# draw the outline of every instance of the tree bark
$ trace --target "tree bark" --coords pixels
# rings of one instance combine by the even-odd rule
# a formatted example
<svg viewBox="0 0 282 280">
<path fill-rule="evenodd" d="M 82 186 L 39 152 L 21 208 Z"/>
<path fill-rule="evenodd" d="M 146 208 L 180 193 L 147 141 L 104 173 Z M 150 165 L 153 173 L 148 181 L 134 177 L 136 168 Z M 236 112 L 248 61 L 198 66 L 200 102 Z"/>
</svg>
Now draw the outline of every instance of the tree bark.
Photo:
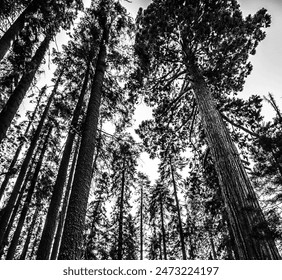
<svg viewBox="0 0 282 280">
<path fill-rule="evenodd" d="M 90 98 L 87 111 L 85 122 L 83 127 L 81 143 L 78 158 L 70 200 L 62 238 L 61 247 L 59 255 L 59 259 L 80 259 L 83 253 L 83 232 L 89 194 L 92 174 L 92 166 L 94 154 L 98 122 L 102 91 L 102 87 L 106 65 L 106 45 L 103 37 L 101 44 L 97 60 L 95 75 L 94 75 Z"/>
<path fill-rule="evenodd" d="M 164 260 L 167 260 L 167 256 L 166 243 L 166 233 L 164 224 L 164 220 L 163 205 L 162 196 L 160 196 L 160 207 L 161 223 L 162 234 L 163 248 Z"/>
<path fill-rule="evenodd" d="M 174 169 L 172 163 L 172 158 L 170 155 L 170 164 L 171 174 L 173 186 L 175 199 L 177 211 L 178 221 L 179 234 L 181 247 L 182 254 L 183 260 L 187 260 L 187 256 L 186 253 L 184 236 L 182 222 L 181 218 L 181 214 L 178 197 L 177 192 L 177 188 L 174 173 Z"/>
<path fill-rule="evenodd" d="M 88 82 L 89 74 L 93 56 L 92 55 L 89 59 L 80 96 L 73 114 L 71 125 L 67 138 L 63 154 L 57 176 L 52 195 L 42 235 L 37 253 L 37 259 L 40 260 L 49 259 L 51 253 L 54 236 L 56 229 L 60 207 L 66 180 L 69 163 L 70 158 L 74 140 L 78 126 L 79 118 L 83 107 L 84 99 L 86 93 Z"/>
<path fill-rule="evenodd" d="M 44 1 L 40 0 L 33 0 L 25 9 L 1 38 L 0 41 L 0 61 L 2 60 L 5 55 L 8 51 L 12 43 L 24 27 L 26 20 L 27 16 L 37 11 L 40 6 Z"/>
<path fill-rule="evenodd" d="M 34 212 L 31 224 L 30 224 L 27 235 L 24 246 L 22 252 L 20 256 L 20 260 L 25 260 L 28 250 L 28 248 L 30 244 L 30 242 L 35 225 L 36 221 L 38 217 L 39 211 L 39 206 L 38 204 Z"/>
<path fill-rule="evenodd" d="M 189 65 L 189 72 L 194 93 L 202 118 L 207 139 L 215 165 L 219 179 L 221 190 L 231 228 L 240 259 L 280 259 L 279 254 L 253 189 L 239 156 L 238 152 L 218 111 L 215 107 L 213 98 L 197 66 L 193 65 Z"/>
<path fill-rule="evenodd" d="M 11 215 L 11 217 L 7 226 L 5 232 L 3 240 L 1 247 L 0 254 L 0 259 L 4 251 L 4 249 L 7 243 L 8 246 L 8 241 L 9 235 L 15 221 L 16 216 L 18 212 L 18 211 L 22 205 L 22 198 L 25 192 L 29 179 L 29 174 L 31 174 L 35 161 L 37 150 L 34 155 L 30 165 L 29 164 L 29 169 L 26 176 L 25 175 L 24 183 L 23 183 L 18 195 L 17 200 L 13 209 L 13 211 Z"/>
<path fill-rule="evenodd" d="M 47 34 L 45 38 L 37 50 L 35 54 L 30 62 L 27 67 L 27 71 L 23 75 L 19 83 L 3 108 L 0 114 L 0 144 L 6 135 L 6 133 L 24 98 L 29 88 L 42 61 L 49 46 L 52 36 Z"/>
<path fill-rule="evenodd" d="M 141 185 L 141 192 L 140 196 L 141 194 L 140 207 L 140 260 L 143 260 L 143 185 Z"/>
<path fill-rule="evenodd" d="M 54 243 L 52 250 L 51 259 L 53 260 L 57 259 L 57 257 L 61 240 L 67 210 L 69 199 L 69 198 L 71 191 L 74 174 L 78 155 L 79 145 L 79 140 L 77 140 L 76 148 L 73 159 L 69 177 L 67 186 L 64 198 L 63 205 L 62 209 L 60 213 L 60 217 L 59 224 L 58 224 L 55 238 Z"/>
<path fill-rule="evenodd" d="M 210 241 L 212 256 L 213 260 L 217 260 L 217 256 L 215 247 L 214 243 L 213 238 L 210 232 L 208 232 L 209 237 Z"/>
<path fill-rule="evenodd" d="M 9 179 L 12 174 L 12 170 L 13 170 L 18 159 L 20 153 L 24 144 L 25 138 L 27 137 L 31 126 L 34 120 L 41 100 L 41 98 L 46 90 L 46 86 L 44 91 L 42 88 L 42 91 L 40 93 L 39 98 L 37 102 L 36 106 L 34 110 L 31 118 L 29 121 L 28 126 L 27 126 L 23 137 L 24 139 L 22 140 L 21 141 L 16 151 L 12 161 L 10 164 L 8 171 L 1 185 L 0 192 L 0 200 L 1 200 L 9 181 Z"/>
<path fill-rule="evenodd" d="M 41 169 L 44 156 L 47 149 L 48 142 L 51 134 L 52 129 L 52 125 L 48 131 L 47 135 L 45 136 L 45 140 L 41 150 L 41 154 L 40 155 L 31 181 L 23 207 L 19 218 L 17 226 L 10 245 L 9 249 L 7 253 L 6 260 L 12 260 L 16 251 L 16 247 L 17 247 L 20 236 L 29 208 L 30 203 L 36 187 L 37 181 L 38 176 Z"/>
<path fill-rule="evenodd" d="M 62 71 L 58 78 L 51 94 L 49 98 L 37 128 L 33 136 L 25 157 L 22 163 L 20 171 L 14 186 L 13 190 L 6 206 L 3 214 L 1 218 L 0 227 L 0 245 L 2 244 L 6 228 L 9 222 L 13 208 L 23 181 L 28 167 L 34 151 L 36 147 L 45 121 L 48 115 L 49 110 L 55 94 L 56 94 L 58 85 L 62 75 L 63 71 Z"/>
<path fill-rule="evenodd" d="M 28 259 L 35 259 L 36 253 L 37 245 L 41 237 L 42 223 L 42 218 L 41 218 L 38 226 L 36 232 L 33 244 L 32 243 L 32 247 L 31 252 L 27 258 Z"/>
<path fill-rule="evenodd" d="M 160 231 L 159 233 L 159 257 L 161 261 L 162 259 L 162 235 Z"/>
</svg>

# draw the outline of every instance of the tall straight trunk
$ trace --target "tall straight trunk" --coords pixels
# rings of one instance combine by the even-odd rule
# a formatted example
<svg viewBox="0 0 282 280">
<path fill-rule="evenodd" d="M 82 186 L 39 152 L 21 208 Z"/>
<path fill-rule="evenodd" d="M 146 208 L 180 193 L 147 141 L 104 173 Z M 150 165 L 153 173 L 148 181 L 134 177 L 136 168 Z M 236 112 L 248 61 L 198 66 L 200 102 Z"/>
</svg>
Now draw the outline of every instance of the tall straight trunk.
<svg viewBox="0 0 282 280">
<path fill-rule="evenodd" d="M 69 198 L 71 191 L 75 168 L 77 160 L 79 147 L 79 140 L 77 140 L 76 149 L 74 153 L 74 155 L 67 185 L 66 190 L 64 197 L 62 209 L 60 213 L 60 217 L 55 237 L 54 242 L 52 249 L 51 259 L 53 260 L 57 259 L 57 257 L 61 240 L 67 210 L 69 199 Z"/>
<path fill-rule="evenodd" d="M 10 245 L 9 249 L 7 253 L 6 259 L 9 260 L 13 259 L 18 243 L 24 223 L 28 212 L 30 203 L 36 187 L 38 176 L 42 166 L 43 159 L 45 154 L 52 129 L 52 125 L 48 131 L 47 135 L 45 136 L 45 140 L 35 169 L 27 194 L 21 213 L 18 222 L 17 226 Z"/>
<path fill-rule="evenodd" d="M 163 206 L 162 195 L 160 198 L 160 207 L 161 223 L 162 235 L 163 249 L 164 259 L 167 260 L 167 256 L 166 243 L 166 233 L 164 223 L 164 219 Z"/>
<path fill-rule="evenodd" d="M 27 16 L 35 12 L 40 6 L 44 1 L 40 0 L 34 0 L 30 2 L 30 3 L 15 21 L 11 26 L 0 39 L 0 61 L 2 60 L 5 55 L 8 51 L 12 43 L 16 38 L 24 27 L 26 20 Z"/>
<path fill-rule="evenodd" d="M 143 260 L 143 185 L 141 185 L 141 192 L 140 209 L 140 260 Z"/>
<path fill-rule="evenodd" d="M 20 143 L 16 151 L 12 161 L 10 164 L 8 171 L 1 185 L 0 192 L 0 200 L 1 200 L 5 190 L 7 186 L 11 175 L 17 161 L 20 153 L 24 144 L 24 140 L 28 135 L 29 131 L 34 120 L 42 97 L 46 90 L 46 87 L 44 87 L 41 91 L 39 95 L 39 97 L 37 103 L 30 120 L 29 119 L 28 125 L 25 130 L 23 138 L 24 138 Z"/>
<path fill-rule="evenodd" d="M 159 233 L 159 255 L 160 253 L 159 257 L 161 261 L 163 259 L 162 256 L 162 235 L 160 231 Z"/>
<path fill-rule="evenodd" d="M 93 56 L 90 56 L 88 63 L 80 96 L 78 102 L 74 111 L 70 129 L 67 138 L 63 154 L 58 172 L 51 199 L 42 235 L 37 253 L 37 260 L 49 259 L 51 253 L 52 245 L 53 240 L 56 229 L 57 222 L 63 194 L 71 153 L 75 136 L 75 131 L 77 130 L 78 126 L 79 119 L 83 106 L 85 94 L 87 89 L 89 74 Z"/>
<path fill-rule="evenodd" d="M 215 106 L 213 98 L 197 66 L 190 65 L 189 70 L 195 97 L 201 114 L 207 139 L 215 165 L 216 171 L 218 175 L 221 191 L 227 212 L 230 225 L 234 238 L 238 253 L 240 259 L 280 259 L 280 257 L 264 216 L 258 202 L 256 195 L 241 161 L 237 150 L 223 121 L 221 116 Z"/>
<path fill-rule="evenodd" d="M 51 35 L 46 35 L 46 36 L 34 55 L 20 81 L 7 102 L 3 108 L 0 114 L 0 144 L 6 135 L 6 133 L 24 98 L 33 80 L 38 69 L 39 68 L 51 41 L 52 37 Z"/>
<path fill-rule="evenodd" d="M 10 232 L 14 224 L 16 216 L 19 210 L 22 205 L 22 198 L 25 192 L 29 179 L 29 174 L 31 174 L 35 161 L 36 156 L 37 152 L 35 152 L 35 153 L 32 160 L 30 166 L 29 164 L 29 169 L 26 176 L 25 177 L 24 183 L 23 183 L 21 188 L 19 192 L 17 200 L 13 209 L 13 211 L 5 232 L 3 241 L 0 254 L 0 259 L 4 252 L 4 248 L 7 243 L 8 246 L 8 240 Z"/>
<path fill-rule="evenodd" d="M 217 258 L 217 256 L 214 242 L 213 238 L 210 232 L 208 232 L 210 242 L 211 248 L 211 249 L 213 260 L 216 260 Z"/>
<path fill-rule="evenodd" d="M 26 257 L 30 243 L 30 242 L 35 225 L 36 221 L 38 217 L 39 211 L 39 206 L 38 204 L 34 212 L 31 224 L 30 224 L 27 235 L 24 246 L 22 252 L 20 256 L 20 260 L 24 260 Z"/>
<path fill-rule="evenodd" d="M 172 163 L 172 158 L 170 155 L 170 165 L 172 180 L 174 192 L 175 199 L 177 212 L 178 220 L 178 224 L 180 241 L 182 254 L 183 260 L 186 260 L 187 258 L 185 246 L 185 243 L 183 229 L 181 217 L 181 213 L 179 203 L 177 192 L 177 188 L 174 173 L 174 169 Z"/>
<path fill-rule="evenodd" d="M 120 200 L 119 215 L 119 221 L 118 240 L 118 260 L 122 260 L 123 240 L 123 225 L 124 207 L 124 200 L 125 182 L 125 158 L 124 156 L 123 163 L 122 175 L 121 190 Z"/>
<path fill-rule="evenodd" d="M 55 85 L 46 105 L 36 130 L 31 140 L 31 142 L 24 159 L 22 163 L 20 171 L 14 186 L 13 190 L 6 206 L 0 222 L 0 245 L 2 244 L 6 228 L 9 222 L 13 209 L 15 203 L 22 185 L 26 172 L 33 154 L 36 147 L 45 121 L 48 115 L 49 110 L 55 94 L 56 94 L 58 85 L 62 75 L 63 70 L 57 79 L 57 80 Z"/>
<path fill-rule="evenodd" d="M 91 182 L 92 172 L 92 166 L 94 154 L 98 122 L 102 91 L 102 87 L 106 65 L 106 45 L 103 37 L 101 44 L 97 60 L 95 75 L 94 75 L 90 98 L 85 121 L 83 128 L 81 142 L 75 174 L 69 204 L 62 240 L 59 256 L 59 259 L 80 259 L 83 253 L 83 233 L 88 200 Z"/>
<path fill-rule="evenodd" d="M 42 225 L 42 218 L 41 218 L 38 226 L 36 232 L 35 236 L 34 241 L 31 247 L 31 252 L 27 258 L 28 259 L 35 259 L 37 247 L 37 243 L 38 244 L 41 237 Z"/>
</svg>

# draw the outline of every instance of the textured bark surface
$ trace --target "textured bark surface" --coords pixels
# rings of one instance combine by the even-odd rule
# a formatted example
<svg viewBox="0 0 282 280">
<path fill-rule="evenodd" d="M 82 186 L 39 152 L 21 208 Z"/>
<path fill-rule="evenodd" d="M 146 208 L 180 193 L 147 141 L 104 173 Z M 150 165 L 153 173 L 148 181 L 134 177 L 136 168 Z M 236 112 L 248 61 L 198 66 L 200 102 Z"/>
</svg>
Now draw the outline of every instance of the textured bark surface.
<svg viewBox="0 0 282 280">
<path fill-rule="evenodd" d="M 44 227 L 41 239 L 37 253 L 37 259 L 40 260 L 49 259 L 51 253 L 52 245 L 53 240 L 56 229 L 61 202 L 63 195 L 71 153 L 77 129 L 79 118 L 83 107 L 84 99 L 85 94 L 87 89 L 89 73 L 92 60 L 92 56 L 89 60 L 80 96 L 74 111 L 70 129 L 67 138 L 56 180 L 53 191 L 50 204 L 48 210 Z"/>
<path fill-rule="evenodd" d="M 40 65 L 42 61 L 49 46 L 52 36 L 47 35 L 37 50 L 27 67 L 27 71 L 23 75 L 19 83 L 3 108 L 0 114 L 0 144 L 6 135 L 6 133 L 24 98 L 31 84 Z"/>
<path fill-rule="evenodd" d="M 70 173 L 68 180 L 68 185 L 67 183 L 66 191 L 64 197 L 62 209 L 60 213 L 59 223 L 58 224 L 55 237 L 54 242 L 52 249 L 51 259 L 53 260 L 57 259 L 57 257 L 59 250 L 62 234 L 64 226 L 67 209 L 69 200 L 69 198 L 71 191 L 74 174 L 77 160 L 79 148 L 79 139 L 76 145 L 76 150 L 75 150 L 71 168 Z"/>
<path fill-rule="evenodd" d="M 93 80 L 92 88 L 85 121 L 83 128 L 81 142 L 73 184 L 65 224 L 59 255 L 58 259 L 81 259 L 83 252 L 83 233 L 88 200 L 92 176 L 92 169 L 97 131 L 102 91 L 102 87 L 106 65 L 106 46 L 102 40 L 98 56 L 95 74 Z"/>
<path fill-rule="evenodd" d="M 269 231 L 268 227 L 252 186 L 241 161 L 238 152 L 218 111 L 216 110 L 213 98 L 206 85 L 204 78 L 196 67 L 190 66 L 190 76 L 192 79 L 192 85 L 199 109 L 202 118 L 207 139 L 211 152 L 219 179 L 222 194 L 235 243 L 238 251 L 238 255 L 240 259 L 279 259 L 280 257 L 277 249 Z"/>
</svg>

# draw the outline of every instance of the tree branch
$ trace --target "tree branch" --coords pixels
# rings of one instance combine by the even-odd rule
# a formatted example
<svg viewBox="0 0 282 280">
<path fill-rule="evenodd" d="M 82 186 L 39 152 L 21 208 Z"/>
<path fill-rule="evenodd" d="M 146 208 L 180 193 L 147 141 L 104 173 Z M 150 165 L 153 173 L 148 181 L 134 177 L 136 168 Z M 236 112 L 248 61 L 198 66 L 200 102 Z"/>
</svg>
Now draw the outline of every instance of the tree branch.
<svg viewBox="0 0 282 280">
<path fill-rule="evenodd" d="M 220 114 L 224 120 L 231 124 L 232 125 L 240 129 L 253 136 L 253 137 L 260 138 L 260 135 L 246 128 L 239 124 L 234 122 L 234 121 L 231 120 L 222 113 L 220 113 Z"/>
</svg>

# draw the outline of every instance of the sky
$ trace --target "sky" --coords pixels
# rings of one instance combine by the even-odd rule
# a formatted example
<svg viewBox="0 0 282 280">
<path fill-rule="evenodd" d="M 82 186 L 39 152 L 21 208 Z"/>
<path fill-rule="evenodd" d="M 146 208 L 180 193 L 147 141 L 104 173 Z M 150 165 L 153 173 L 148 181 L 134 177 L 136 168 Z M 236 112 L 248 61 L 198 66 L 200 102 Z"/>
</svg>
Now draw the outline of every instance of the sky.
<svg viewBox="0 0 282 280">
<path fill-rule="evenodd" d="M 271 15 L 272 21 L 271 27 L 266 30 L 266 38 L 258 45 L 257 52 L 251 59 L 253 66 L 253 70 L 250 76 L 246 80 L 244 90 L 240 96 L 248 96 L 255 94 L 262 96 L 266 96 L 270 91 L 275 97 L 278 105 L 282 110 L 282 54 L 281 50 L 282 40 L 282 0 L 240 0 L 239 2 L 244 15 L 253 14 L 263 7 L 267 9 L 269 14 Z M 264 102 L 263 113 L 267 120 L 274 116 L 274 112 L 268 104 Z"/>
</svg>

